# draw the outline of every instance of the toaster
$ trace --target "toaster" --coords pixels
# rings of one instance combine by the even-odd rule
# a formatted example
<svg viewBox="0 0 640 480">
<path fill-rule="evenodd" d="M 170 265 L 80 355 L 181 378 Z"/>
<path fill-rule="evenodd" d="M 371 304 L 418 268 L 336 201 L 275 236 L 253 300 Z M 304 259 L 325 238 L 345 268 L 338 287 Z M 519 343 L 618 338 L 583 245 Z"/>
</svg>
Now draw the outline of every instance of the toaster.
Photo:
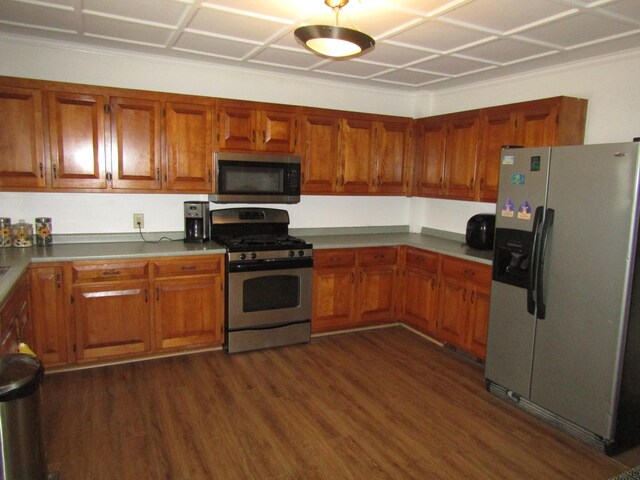
<svg viewBox="0 0 640 480">
<path fill-rule="evenodd" d="M 466 230 L 466 243 L 470 248 L 482 250 L 489 250 L 493 249 L 495 224 L 495 215 L 491 214 L 477 214 L 468 219 Z"/>
</svg>

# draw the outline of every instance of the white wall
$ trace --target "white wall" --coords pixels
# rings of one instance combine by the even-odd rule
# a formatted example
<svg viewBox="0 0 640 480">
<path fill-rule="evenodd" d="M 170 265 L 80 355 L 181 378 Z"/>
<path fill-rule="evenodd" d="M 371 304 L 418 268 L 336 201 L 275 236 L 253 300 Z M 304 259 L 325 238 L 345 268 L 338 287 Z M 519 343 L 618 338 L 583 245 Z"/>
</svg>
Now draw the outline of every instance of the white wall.
<svg viewBox="0 0 640 480">
<path fill-rule="evenodd" d="M 0 75 L 42 79 L 228 98 L 232 98 L 405 116 L 413 116 L 414 98 L 412 94 L 350 86 L 343 83 L 296 78 L 281 75 L 214 66 L 201 62 L 178 60 L 100 49 L 77 49 L 61 44 L 45 44 L 37 41 L 0 36 Z M 36 216 L 52 216 L 55 233 L 83 233 L 134 232 L 132 213 L 145 213 L 145 231 L 177 231 L 183 228 L 182 207 L 184 200 L 206 200 L 206 196 L 193 195 L 151 194 L 138 195 L 47 193 L 36 194 L 0 193 L 0 216 L 10 217 L 15 222 L 23 218 L 31 223 Z M 409 223 L 409 200 L 401 197 L 323 197 L 305 196 L 299 205 L 279 207 L 290 211 L 292 228 L 358 226 L 405 225 Z"/>
<path fill-rule="evenodd" d="M 280 75 L 213 66 L 203 63 L 124 53 L 102 49 L 75 49 L 68 46 L 47 44 L 0 35 L 0 75 L 23 77 L 261 101 L 418 117 L 559 95 L 578 96 L 589 100 L 586 143 L 626 141 L 640 134 L 640 96 L 636 93 L 640 71 L 640 51 L 545 71 L 432 94 L 423 93 L 412 95 L 345 85 L 335 82 L 291 78 Z M 32 222 L 36 216 L 52 216 L 55 233 L 133 232 L 132 213 L 145 213 L 145 232 L 182 230 L 182 203 L 186 200 L 205 200 L 203 195 L 126 195 L 42 193 L 38 194 L 0 193 L 0 215 Z M 464 233 L 467 218 L 476 213 L 494 212 L 493 204 L 430 199 L 391 197 L 352 197 L 304 196 L 301 204 L 285 207 L 290 211 L 293 228 L 344 226 L 373 226 L 410 224 L 412 231 L 420 231 L 421 226 Z"/>
<path fill-rule="evenodd" d="M 585 143 L 631 142 L 634 137 L 640 137 L 640 98 L 638 87 L 640 83 L 640 49 L 633 52 L 565 66 L 554 69 L 447 91 L 438 92 L 431 98 L 417 98 L 423 105 L 416 106 L 416 111 L 427 110 L 433 115 L 561 95 L 585 98 L 589 100 L 585 136 Z M 470 202 L 458 202 L 428 199 L 414 199 L 412 203 L 412 226 L 425 225 L 433 228 L 464 233 L 468 217 L 476 213 L 494 213 L 495 205 Z"/>
</svg>

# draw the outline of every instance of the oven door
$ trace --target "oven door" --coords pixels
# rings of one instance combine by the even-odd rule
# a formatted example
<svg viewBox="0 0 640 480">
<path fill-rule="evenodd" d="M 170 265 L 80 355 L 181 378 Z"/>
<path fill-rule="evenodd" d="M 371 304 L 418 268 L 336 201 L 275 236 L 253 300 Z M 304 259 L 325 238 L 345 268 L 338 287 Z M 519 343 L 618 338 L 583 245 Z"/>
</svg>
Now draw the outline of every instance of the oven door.
<svg viewBox="0 0 640 480">
<path fill-rule="evenodd" d="M 290 260 L 271 263 L 229 265 L 227 292 L 227 331 L 274 327 L 311 320 L 312 276 L 312 259 L 307 260 Z"/>
</svg>

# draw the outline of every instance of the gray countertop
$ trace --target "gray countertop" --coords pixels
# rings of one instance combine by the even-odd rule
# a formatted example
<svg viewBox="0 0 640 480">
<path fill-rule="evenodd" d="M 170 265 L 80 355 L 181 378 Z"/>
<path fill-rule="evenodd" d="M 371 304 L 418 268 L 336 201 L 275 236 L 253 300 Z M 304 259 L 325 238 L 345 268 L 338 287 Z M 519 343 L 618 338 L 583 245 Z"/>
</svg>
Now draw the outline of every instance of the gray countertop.
<svg viewBox="0 0 640 480">
<path fill-rule="evenodd" d="M 18 280 L 31 263 L 55 262 L 88 260 L 125 259 L 147 257 L 180 256 L 225 253 L 225 249 L 212 241 L 202 244 L 191 244 L 180 241 L 166 241 L 155 243 L 139 241 L 118 242 L 68 243 L 51 245 L 47 247 L 0 248 L 0 266 L 9 266 L 9 270 L 0 277 L 0 304 L 4 301 Z M 392 233 L 321 234 L 321 235 L 310 234 L 298 235 L 313 244 L 314 249 L 347 248 L 406 245 L 491 265 L 492 251 L 482 251 L 470 249 L 459 240 L 432 235 L 404 232 Z"/>
</svg>

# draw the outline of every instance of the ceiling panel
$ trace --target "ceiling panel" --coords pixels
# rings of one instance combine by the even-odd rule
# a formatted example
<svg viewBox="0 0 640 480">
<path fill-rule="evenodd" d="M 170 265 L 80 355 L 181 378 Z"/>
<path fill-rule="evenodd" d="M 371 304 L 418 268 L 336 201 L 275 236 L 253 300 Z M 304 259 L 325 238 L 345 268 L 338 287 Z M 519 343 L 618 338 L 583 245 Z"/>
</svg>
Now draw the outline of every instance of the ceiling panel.
<svg viewBox="0 0 640 480">
<path fill-rule="evenodd" d="M 431 91 L 464 85 L 619 52 L 640 50 L 640 0 L 351 0 L 339 16 L 339 25 L 363 30 L 376 38 L 376 48 L 359 58 L 341 61 L 328 60 L 311 54 L 296 42 L 293 33 L 297 27 L 317 23 L 335 25 L 335 13 L 319 0 L 0 0 L 0 34 L 18 40 L 31 36 L 50 43 L 63 41 L 66 48 L 109 48 L 184 58 L 301 76 L 326 79 L 401 91 Z"/>
</svg>

